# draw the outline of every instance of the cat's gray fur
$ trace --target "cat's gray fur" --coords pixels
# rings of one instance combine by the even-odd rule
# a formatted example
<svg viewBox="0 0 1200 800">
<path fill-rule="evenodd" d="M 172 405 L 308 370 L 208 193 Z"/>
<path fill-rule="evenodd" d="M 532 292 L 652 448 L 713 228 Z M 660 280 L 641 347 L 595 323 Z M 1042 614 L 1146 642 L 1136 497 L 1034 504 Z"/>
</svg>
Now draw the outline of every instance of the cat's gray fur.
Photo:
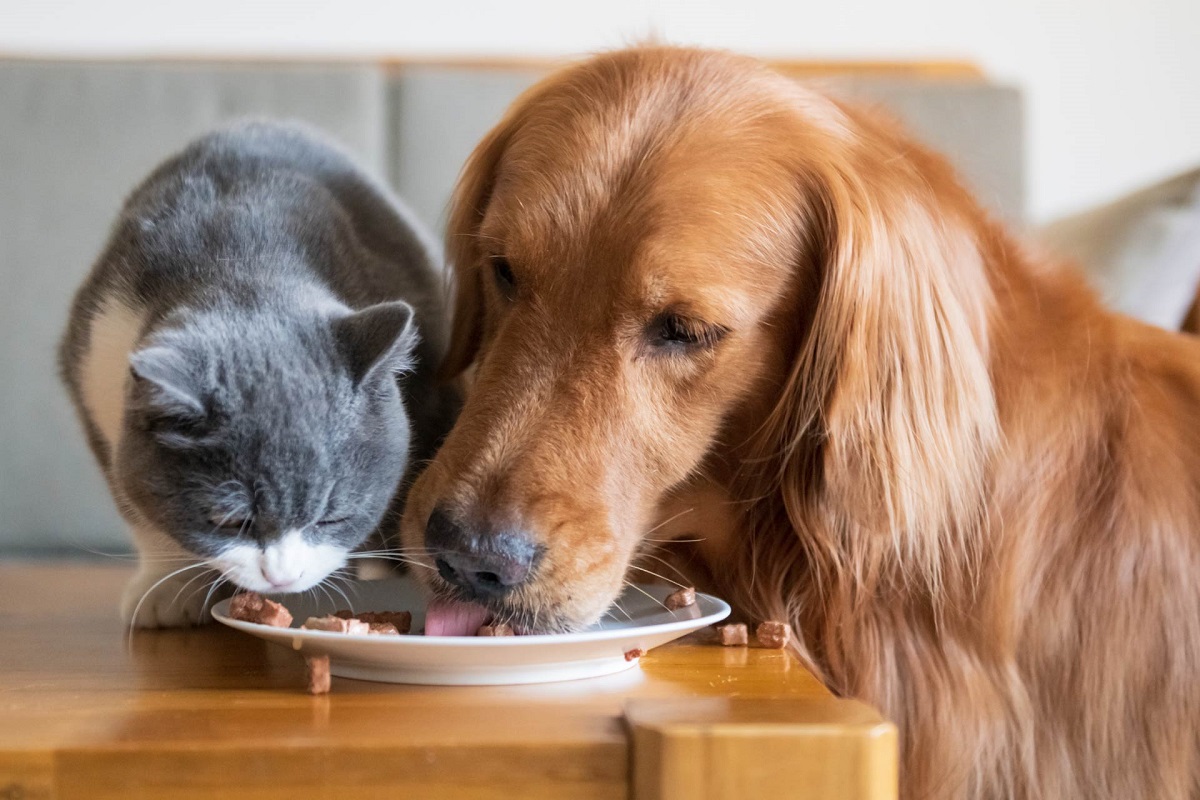
<svg viewBox="0 0 1200 800">
<path fill-rule="evenodd" d="M 205 615 L 205 591 L 193 591 L 200 568 L 167 576 L 188 563 L 202 561 L 248 589 L 302 589 L 344 563 L 344 555 L 398 513 L 405 467 L 424 463 L 452 423 L 459 399 L 432 378 L 446 343 L 440 258 L 409 212 L 337 148 L 310 130 L 293 124 L 252 122 L 205 135 L 155 170 L 130 196 L 99 259 L 77 294 L 60 350 L 60 369 L 117 504 L 132 529 L 142 562 L 123 599 L 123 615 L 140 626 L 194 623 Z"/>
</svg>

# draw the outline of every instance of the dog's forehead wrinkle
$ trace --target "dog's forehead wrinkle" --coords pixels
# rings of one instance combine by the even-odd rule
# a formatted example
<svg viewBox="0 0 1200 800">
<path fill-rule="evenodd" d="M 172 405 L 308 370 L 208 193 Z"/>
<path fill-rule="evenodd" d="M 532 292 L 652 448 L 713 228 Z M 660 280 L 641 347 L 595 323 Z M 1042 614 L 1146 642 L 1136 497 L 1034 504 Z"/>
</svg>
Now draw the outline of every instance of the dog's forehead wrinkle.
<svg viewBox="0 0 1200 800">
<path fill-rule="evenodd" d="M 574 163 L 556 172 L 545 168 L 521 170 L 527 187 L 515 185 L 496 204 L 506 207 L 508 249 L 537 271 L 539 280 L 552 280 L 585 300 L 581 308 L 593 307 L 588 294 L 618 295 L 612 283 L 642 278 L 648 270 L 659 272 L 672 267 L 674 277 L 655 275 L 660 285 L 648 287 L 647 297 L 637 298 L 646 304 L 662 303 L 660 286 L 673 281 L 677 286 L 708 285 L 719 281 L 762 284 L 764 271 L 785 272 L 793 268 L 799 224 L 786 190 L 792 179 L 775 175 L 753 192 L 745 191 L 745 171 L 739 167 L 737 158 L 725 158 L 726 163 L 674 170 L 683 174 L 670 180 L 657 180 L 661 169 L 646 172 L 646 185 L 618 185 L 578 172 L 593 160 L 575 155 Z M 730 192 L 724 187 L 731 181 L 742 189 L 734 208 L 730 208 Z M 658 161 L 670 162 L 669 147 Z M 559 197 L 554 203 L 536 198 Z M 715 180 L 713 173 L 727 173 Z"/>
<path fill-rule="evenodd" d="M 605 191 L 615 184 L 620 185 L 633 176 L 656 154 L 686 129 L 678 121 L 690 107 L 660 93 L 657 99 L 652 86 L 648 91 L 634 89 L 625 97 L 591 93 L 578 93 L 562 102 L 552 96 L 543 99 L 536 120 L 523 126 L 513 150 L 526 143 L 535 160 L 551 166 L 568 167 L 567 171 L 588 182 L 593 190 Z M 570 153 L 592 152 L 596 156 L 585 163 L 571 160 Z"/>
</svg>

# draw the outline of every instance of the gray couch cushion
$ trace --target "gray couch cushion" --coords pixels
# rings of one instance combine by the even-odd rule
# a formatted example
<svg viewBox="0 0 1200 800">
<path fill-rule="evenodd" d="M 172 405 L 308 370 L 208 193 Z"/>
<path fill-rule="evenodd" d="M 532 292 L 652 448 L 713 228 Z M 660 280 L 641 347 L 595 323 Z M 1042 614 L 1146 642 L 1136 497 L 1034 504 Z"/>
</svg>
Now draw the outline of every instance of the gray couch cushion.
<svg viewBox="0 0 1200 800">
<path fill-rule="evenodd" d="M 477 143 L 501 118 L 505 110 L 517 96 L 541 77 L 541 73 L 519 70 L 483 70 L 448 67 L 418 66 L 396 71 L 391 77 L 391 95 L 395 117 L 391 178 L 392 184 L 420 218 L 440 232 L 444 230 L 445 216 L 451 192 L 461 168 Z"/>
<path fill-rule="evenodd" d="M 1009 222 L 1023 223 L 1025 203 L 1023 111 L 1020 93 L 1015 88 L 971 81 L 921 81 L 880 78 L 855 78 L 829 81 L 830 89 L 850 98 L 883 108 L 902 122 L 920 140 L 949 157 L 963 179 L 983 203 Z"/>
<path fill-rule="evenodd" d="M 1054 251 L 1079 262 L 1108 303 L 1129 315 L 1168 329 L 1178 329 L 1200 288 L 1200 167 L 1100 206 L 1051 222 L 1040 231 L 1040 239 Z"/>
</svg>

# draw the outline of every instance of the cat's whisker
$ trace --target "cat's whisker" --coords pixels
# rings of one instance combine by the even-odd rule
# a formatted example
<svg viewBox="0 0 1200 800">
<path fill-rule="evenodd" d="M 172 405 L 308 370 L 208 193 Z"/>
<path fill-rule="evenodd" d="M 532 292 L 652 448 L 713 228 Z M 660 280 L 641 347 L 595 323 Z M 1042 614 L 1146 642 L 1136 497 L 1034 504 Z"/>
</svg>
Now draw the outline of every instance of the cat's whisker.
<svg viewBox="0 0 1200 800">
<path fill-rule="evenodd" d="M 201 607 L 203 611 L 210 608 L 210 602 L 213 600 L 214 594 L 222 584 L 229 582 L 229 579 L 222 574 L 218 574 L 218 579 L 211 584 Z"/>
<path fill-rule="evenodd" d="M 312 594 L 315 600 L 320 601 L 321 597 L 323 596 L 332 603 L 332 598 L 329 597 L 328 594 L 320 584 L 314 584 L 308 591 L 312 592 Z"/>
<path fill-rule="evenodd" d="M 329 600 L 330 603 L 337 611 L 340 607 L 336 598 L 331 590 L 333 588 L 331 584 L 323 583 L 318 585 L 321 590 Z"/>
<path fill-rule="evenodd" d="M 342 589 L 349 587 L 354 583 L 355 579 L 344 575 L 331 575 L 325 579 L 330 582 L 330 584 Z"/>
<path fill-rule="evenodd" d="M 166 557 L 158 558 L 135 555 L 130 557 L 140 563 L 156 563 L 161 564 L 182 563 L 186 562 L 188 563 L 196 561 L 195 557 L 188 556 L 172 557 Z"/>
<path fill-rule="evenodd" d="M 355 551 L 350 555 L 365 556 L 394 555 L 408 555 L 413 554 L 426 555 L 432 552 L 429 548 L 423 547 L 402 547 L 398 548 L 381 549 L 364 551 Z"/>
<path fill-rule="evenodd" d="M 350 599 L 343 589 L 331 580 L 332 576 L 327 576 L 326 580 L 323 584 L 339 594 L 345 602 L 347 607 L 353 606 Z"/>
<path fill-rule="evenodd" d="M 202 603 L 199 612 L 201 621 L 203 620 L 204 614 L 208 609 L 208 602 L 212 595 L 213 587 L 219 584 L 223 579 L 218 575 L 217 579 L 209 584 L 202 583 L 191 591 L 184 602 L 189 602 L 199 592 L 208 590 Z"/>
<path fill-rule="evenodd" d="M 158 580 L 145 591 L 137 603 L 131 616 L 130 621 L 128 635 L 128 641 L 131 641 L 137 626 L 136 624 L 140 614 L 140 610 L 149 596 L 164 582 L 190 569 L 203 568 L 209 566 L 204 562 L 198 562 L 183 567 L 167 574 Z"/>
<path fill-rule="evenodd" d="M 370 558 L 396 562 L 436 571 L 434 566 L 411 559 L 393 555 L 372 555 L 368 556 L 364 555 L 351 554 L 347 557 L 350 559 Z"/>
<path fill-rule="evenodd" d="M 329 586 L 340 594 L 349 606 L 354 606 L 346 592 L 346 589 L 350 588 L 356 579 L 339 572 L 330 573 L 325 580 Z"/>
<path fill-rule="evenodd" d="M 121 552 L 117 553 L 98 550 L 76 543 L 74 548 L 90 554 L 112 559 L 154 563 L 189 562 L 195 561 L 195 557 L 185 556 L 165 555 L 157 556 L 152 553 L 148 554 L 141 554 L 134 552 Z"/>
<path fill-rule="evenodd" d="M 359 580 L 356 574 L 348 571 L 344 573 L 339 573 L 334 576 L 334 579 L 342 582 L 347 587 L 353 586 Z"/>
<path fill-rule="evenodd" d="M 179 600 L 180 595 L 198 579 L 204 579 L 208 571 L 204 571 L 190 577 L 189 580 L 182 585 L 171 602 L 171 605 L 175 605 Z M 203 588 L 203 581 L 198 588 Z M 192 596 L 190 593 L 188 599 Z"/>
<path fill-rule="evenodd" d="M 411 561 L 415 560 L 413 557 L 405 556 L 378 554 L 380 555 L 362 556 L 352 556 L 350 557 L 356 560 L 375 559 L 382 560 L 405 561 Z"/>
</svg>

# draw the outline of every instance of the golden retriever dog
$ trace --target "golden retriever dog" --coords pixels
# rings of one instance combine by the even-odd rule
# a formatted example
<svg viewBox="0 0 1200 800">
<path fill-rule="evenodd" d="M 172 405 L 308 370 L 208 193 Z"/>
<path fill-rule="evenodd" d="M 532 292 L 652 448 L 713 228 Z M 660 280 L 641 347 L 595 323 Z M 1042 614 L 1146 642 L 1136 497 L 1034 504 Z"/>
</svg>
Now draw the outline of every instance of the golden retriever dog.
<svg viewBox="0 0 1200 800">
<path fill-rule="evenodd" d="M 453 201 L 447 238 L 458 290 L 448 376 L 472 369 L 472 390 L 458 424 L 411 492 L 402 535 L 436 598 L 430 616 L 445 633 L 495 614 L 530 632 L 571 631 L 593 623 L 666 545 L 699 584 L 729 598 L 748 619 L 788 619 L 799 633 L 798 654 L 837 692 L 873 703 L 900 726 L 905 798 L 1200 798 L 1200 340 L 1142 325 L 1103 308 L 1079 275 L 1025 245 L 982 209 L 946 164 L 885 119 L 802 87 L 750 59 L 694 49 L 644 48 L 602 55 L 553 75 L 523 95 L 470 156 Z"/>
</svg>

